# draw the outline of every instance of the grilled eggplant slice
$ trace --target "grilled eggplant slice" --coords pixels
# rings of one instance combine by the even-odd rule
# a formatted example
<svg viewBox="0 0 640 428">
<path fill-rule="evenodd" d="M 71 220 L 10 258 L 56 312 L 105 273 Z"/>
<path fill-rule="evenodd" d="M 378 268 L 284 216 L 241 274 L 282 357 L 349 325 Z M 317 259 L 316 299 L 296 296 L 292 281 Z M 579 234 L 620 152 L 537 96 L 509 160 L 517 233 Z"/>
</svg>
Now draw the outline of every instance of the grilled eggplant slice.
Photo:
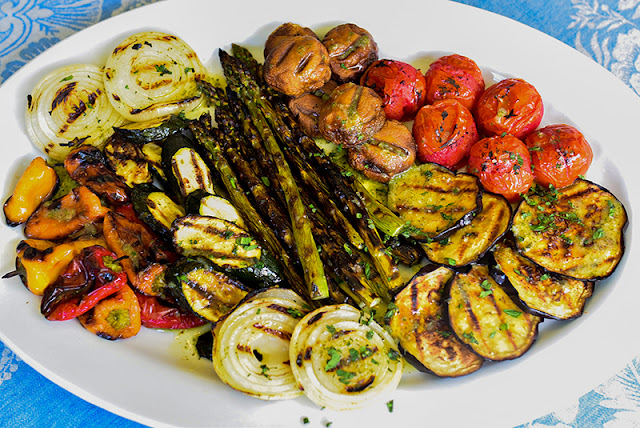
<svg viewBox="0 0 640 428">
<path fill-rule="evenodd" d="M 179 132 L 168 137 L 163 144 L 162 149 L 162 165 L 169 185 L 174 192 L 184 200 L 189 194 L 198 189 L 202 189 L 211 194 L 215 194 L 214 185 L 210 169 L 198 152 L 195 149 L 188 138 Z"/>
<path fill-rule="evenodd" d="M 447 285 L 454 276 L 455 272 L 445 266 L 429 265 L 416 274 L 405 287 L 394 298 L 396 310 L 389 323 L 393 336 L 399 338 L 402 352 L 412 357 L 406 360 L 413 363 L 415 358 L 419 369 L 423 368 L 441 377 L 458 377 L 474 372 L 482 366 L 484 359 L 476 354 L 466 345 L 457 339 L 446 320 L 445 294 Z"/>
<path fill-rule="evenodd" d="M 184 258 L 171 265 L 165 274 L 165 278 L 171 294 L 183 308 L 196 313 L 208 321 L 214 323 L 229 312 L 248 294 L 249 290 L 240 282 L 216 270 L 216 266 L 206 257 L 195 257 L 193 258 Z"/>
<path fill-rule="evenodd" d="M 482 208 L 482 190 L 477 177 L 464 173 L 456 173 L 442 166 L 432 163 L 425 163 L 413 167 L 401 174 L 395 176 L 389 183 L 388 203 L 391 210 L 399 214 L 402 219 L 410 224 L 412 235 L 415 239 L 426 241 L 444 239 L 458 229 L 469 224 L 473 218 Z"/>
<path fill-rule="evenodd" d="M 184 216 L 185 212 L 181 205 L 172 200 L 168 195 L 154 185 L 149 183 L 144 183 L 135 186 L 132 191 L 132 201 L 133 207 L 139 218 L 153 230 L 157 234 L 170 242 L 173 236 L 171 229 L 172 222 L 177 218 Z"/>
<path fill-rule="evenodd" d="M 482 196 L 482 211 L 474 217 L 470 224 L 458 229 L 448 237 L 437 241 L 422 243 L 423 248 L 427 256 L 432 262 L 452 266 L 465 266 L 480 259 L 509 229 L 511 222 L 512 209 L 510 204 L 503 196 L 485 192 Z"/>
<path fill-rule="evenodd" d="M 210 194 L 200 188 L 194 192 L 190 193 L 185 202 L 186 211 L 190 214 L 195 214 L 219 218 L 229 221 L 246 230 L 246 225 L 237 209 L 225 198 L 215 195 Z"/>
<path fill-rule="evenodd" d="M 153 181 L 151 169 L 145 155 L 142 150 L 141 146 L 132 143 L 120 137 L 114 133 L 107 142 L 104 148 L 104 153 L 107 164 L 115 174 L 123 180 L 128 186 L 132 187 L 137 184 L 144 183 L 149 183 Z"/>
<path fill-rule="evenodd" d="M 586 301 L 593 294 L 594 283 L 589 281 L 582 281 L 549 272 L 520 255 L 507 240 L 497 244 L 493 250 L 493 255 L 498 267 L 506 276 L 512 286 L 516 289 L 520 301 L 529 308 L 544 317 L 562 320 L 577 318 L 582 314 Z"/>
<path fill-rule="evenodd" d="M 114 127 L 115 134 L 134 144 L 141 145 L 152 142 L 156 142 L 164 140 L 174 133 L 178 133 L 187 126 L 187 120 L 175 115 L 171 115 L 163 118 L 140 122 L 134 122 L 126 124 L 120 127 Z"/>
<path fill-rule="evenodd" d="M 162 146 L 155 143 L 147 143 L 142 146 L 141 150 L 148 164 L 151 171 L 161 182 L 166 183 L 167 179 L 162 166 Z"/>
<path fill-rule="evenodd" d="M 486 265 L 473 265 L 468 273 L 457 273 L 450 286 L 448 308 L 448 315 L 450 324 L 457 337 L 464 343 L 470 346 L 478 354 L 488 359 L 496 361 L 507 360 L 517 358 L 524 354 L 534 342 L 537 336 L 538 326 L 542 319 L 535 315 L 523 311 L 492 278 Z"/>
<path fill-rule="evenodd" d="M 513 219 L 512 229 L 517 249 L 521 254 L 548 270 L 554 272 L 581 280 L 597 280 L 611 275 L 621 259 L 624 251 L 624 232 L 627 222 L 627 214 L 621 202 L 607 190 L 587 180 L 577 179 L 572 185 L 559 189 L 544 190 L 538 187 L 519 204 Z"/>
<path fill-rule="evenodd" d="M 209 258 L 216 266 L 218 270 L 254 288 L 274 286 L 282 282 L 282 274 L 281 267 L 273 256 L 262 249 L 250 234 L 233 223 L 225 220 L 212 217 L 195 215 L 188 215 L 174 221 L 172 228 L 174 246 L 180 254 L 190 257 L 201 256 Z"/>
</svg>

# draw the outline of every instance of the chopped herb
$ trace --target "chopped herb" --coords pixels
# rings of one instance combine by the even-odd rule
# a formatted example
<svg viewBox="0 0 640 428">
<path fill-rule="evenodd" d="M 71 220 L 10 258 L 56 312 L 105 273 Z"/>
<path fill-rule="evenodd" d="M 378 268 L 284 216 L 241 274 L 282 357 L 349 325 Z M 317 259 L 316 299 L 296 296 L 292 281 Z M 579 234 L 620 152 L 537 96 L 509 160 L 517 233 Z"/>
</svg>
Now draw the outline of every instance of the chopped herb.
<svg viewBox="0 0 640 428">
<path fill-rule="evenodd" d="M 356 373 L 343 370 L 344 369 L 339 369 L 335 372 L 338 376 L 340 382 L 344 384 L 349 384 L 352 378 L 353 379 L 356 375 Z"/>
<path fill-rule="evenodd" d="M 400 355 L 399 352 L 394 349 L 390 349 L 387 355 L 392 361 L 397 361 L 400 359 Z"/>
<path fill-rule="evenodd" d="M 502 323 L 499 327 L 499 329 L 505 331 L 503 330 L 508 330 L 509 328 L 509 324 L 507 323 Z"/>
<path fill-rule="evenodd" d="M 369 340 L 373 339 L 374 335 L 374 334 L 373 330 L 368 330 L 366 334 L 366 338 Z"/>
<path fill-rule="evenodd" d="M 70 76 L 67 76 L 61 79 L 60 82 L 63 82 L 68 81 L 72 79 L 73 79 L 73 75 L 68 75 Z"/>
<path fill-rule="evenodd" d="M 515 318 L 520 317 L 518 316 L 522 315 L 522 312 L 517 310 L 511 309 L 504 309 L 503 312 L 508 315 Z"/>
<path fill-rule="evenodd" d="M 605 231 L 601 228 L 596 228 L 598 229 L 594 230 L 592 237 L 593 240 L 599 239 L 605 236 Z"/>
<path fill-rule="evenodd" d="M 303 417 L 302 420 L 303 424 L 309 424 L 309 422 L 310 422 L 308 417 Z"/>
<path fill-rule="evenodd" d="M 341 353 L 336 348 L 332 347 L 328 349 L 329 359 L 328 359 L 324 369 L 327 372 L 331 370 L 336 368 L 340 362 L 341 357 Z"/>
<path fill-rule="evenodd" d="M 261 370 L 261 375 L 267 378 L 269 378 L 267 371 L 270 369 L 264 364 L 263 364 L 260 366 Z"/>
<path fill-rule="evenodd" d="M 298 319 L 302 318 L 304 315 L 303 313 L 298 310 L 294 308 L 287 308 L 287 311 L 293 318 Z"/>
<path fill-rule="evenodd" d="M 468 333 L 464 333 L 461 335 L 471 343 L 475 344 L 479 344 L 479 343 L 472 332 L 466 332 Z"/>
<path fill-rule="evenodd" d="M 455 266 L 457 263 L 455 259 L 449 258 L 445 258 L 445 263 L 451 266 Z"/>
<path fill-rule="evenodd" d="M 387 407 L 387 408 L 390 413 L 393 412 L 394 404 L 393 400 L 391 400 L 386 403 Z"/>
<path fill-rule="evenodd" d="M 327 325 L 326 328 L 332 335 L 336 334 L 337 330 L 336 329 L 333 325 Z"/>
<path fill-rule="evenodd" d="M 160 76 L 162 76 L 166 74 L 172 74 L 172 72 L 171 71 L 167 69 L 165 64 L 161 64 L 163 65 L 155 65 L 155 68 L 158 73 L 160 73 Z"/>
<path fill-rule="evenodd" d="M 194 68 L 190 67 L 185 67 L 184 71 L 186 75 L 187 74 L 190 72 L 194 72 L 195 70 Z"/>
</svg>

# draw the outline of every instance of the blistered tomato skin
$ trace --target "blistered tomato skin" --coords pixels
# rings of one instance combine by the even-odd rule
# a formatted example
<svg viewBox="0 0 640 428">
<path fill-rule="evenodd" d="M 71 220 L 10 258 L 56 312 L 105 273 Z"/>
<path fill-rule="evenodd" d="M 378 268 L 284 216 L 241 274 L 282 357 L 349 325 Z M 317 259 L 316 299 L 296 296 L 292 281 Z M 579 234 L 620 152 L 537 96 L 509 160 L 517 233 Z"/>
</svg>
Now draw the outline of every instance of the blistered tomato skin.
<svg viewBox="0 0 640 428">
<path fill-rule="evenodd" d="M 511 202 L 519 201 L 520 195 L 527 192 L 533 182 L 533 174 L 531 168 L 531 160 L 526 144 L 512 135 L 486 137 L 473 145 L 469 153 L 468 168 L 471 173 L 479 177 L 481 183 L 487 191 L 503 195 Z"/>
<path fill-rule="evenodd" d="M 361 84 L 371 88 L 383 98 L 383 107 L 388 119 L 403 121 L 412 120 L 417 112 L 425 103 L 425 94 L 426 82 L 424 77 L 419 70 L 409 64 L 400 61 L 384 59 L 375 62 L 369 67 L 361 79 Z"/>
<path fill-rule="evenodd" d="M 579 176 L 586 173 L 593 159 L 593 153 L 591 147 L 582 134 L 572 126 L 564 124 L 557 124 L 548 126 L 535 131 L 528 136 L 525 141 L 531 155 L 535 180 L 542 185 L 547 186 L 552 185 L 557 188 L 568 186 Z"/>
<path fill-rule="evenodd" d="M 510 78 L 496 83 L 485 90 L 478 100 L 475 113 L 477 126 L 485 136 L 492 136 L 501 135 L 505 133 L 510 134 L 518 138 L 523 139 L 539 125 L 544 113 L 542 98 L 534 86 L 522 79 Z"/>
<path fill-rule="evenodd" d="M 458 164 L 467 156 L 472 145 L 477 142 L 479 138 L 474 119 L 470 111 L 458 101 L 453 99 L 446 99 L 422 107 L 417 114 L 413 125 L 412 132 L 418 148 L 418 157 L 420 161 L 437 163 L 451 169 L 455 169 Z"/>
<path fill-rule="evenodd" d="M 440 58 L 433 62 L 425 74 L 426 86 L 426 95 L 427 103 L 431 104 L 438 100 L 455 98 L 462 103 L 467 109 L 473 110 L 476 102 L 485 89 L 485 83 L 480 69 L 474 61 L 462 55 L 448 55 Z"/>
</svg>

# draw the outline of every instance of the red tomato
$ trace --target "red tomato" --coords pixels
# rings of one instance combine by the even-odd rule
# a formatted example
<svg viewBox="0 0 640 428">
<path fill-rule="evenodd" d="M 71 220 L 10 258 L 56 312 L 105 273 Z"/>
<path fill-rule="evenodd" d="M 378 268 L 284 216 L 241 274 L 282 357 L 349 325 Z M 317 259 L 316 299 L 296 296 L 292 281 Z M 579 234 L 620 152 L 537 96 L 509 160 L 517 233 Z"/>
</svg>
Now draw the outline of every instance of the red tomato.
<svg viewBox="0 0 640 428">
<path fill-rule="evenodd" d="M 454 98 L 461 102 L 467 109 L 472 110 L 477 100 L 484 90 L 485 85 L 481 70 L 473 60 L 461 55 L 451 55 L 442 57 L 433 62 L 425 75 L 426 81 L 426 95 L 427 103 L 432 103 L 438 100 Z"/>
<path fill-rule="evenodd" d="M 519 199 L 519 195 L 527 192 L 533 181 L 533 174 L 531 168 L 531 161 L 528 149 L 522 141 L 511 135 L 504 135 L 484 138 L 476 143 L 470 150 L 468 165 L 469 171 L 480 178 L 480 182 L 487 191 L 504 195 L 511 202 L 515 202 Z"/>
<path fill-rule="evenodd" d="M 399 61 L 385 59 L 374 62 L 366 71 L 361 80 L 361 85 L 371 87 L 383 100 L 383 108 L 388 119 L 403 121 L 412 120 L 416 113 L 425 103 L 425 78 L 418 70 L 409 64 Z"/>
<path fill-rule="evenodd" d="M 501 81 L 487 88 L 479 98 L 476 107 L 476 122 L 479 130 L 487 136 L 501 135 L 505 133 L 510 134 L 518 138 L 524 138 L 540 124 L 544 111 L 542 99 L 535 87 L 522 79 L 510 78 Z"/>
<path fill-rule="evenodd" d="M 467 156 L 472 145 L 478 141 L 479 137 L 471 112 L 458 101 L 454 99 L 445 99 L 422 107 L 417 114 L 413 125 L 412 132 L 417 145 L 419 160 L 423 162 L 434 162 L 449 168 L 453 168 L 457 165 Z"/>
<path fill-rule="evenodd" d="M 529 149 L 534 167 L 534 177 L 537 182 L 545 186 L 552 185 L 557 188 L 570 185 L 578 176 L 586 173 L 592 161 L 593 153 L 589 144 L 581 133 L 573 127 L 565 124 L 557 124 L 542 128 L 532 133 L 526 138 L 525 143 Z"/>
</svg>

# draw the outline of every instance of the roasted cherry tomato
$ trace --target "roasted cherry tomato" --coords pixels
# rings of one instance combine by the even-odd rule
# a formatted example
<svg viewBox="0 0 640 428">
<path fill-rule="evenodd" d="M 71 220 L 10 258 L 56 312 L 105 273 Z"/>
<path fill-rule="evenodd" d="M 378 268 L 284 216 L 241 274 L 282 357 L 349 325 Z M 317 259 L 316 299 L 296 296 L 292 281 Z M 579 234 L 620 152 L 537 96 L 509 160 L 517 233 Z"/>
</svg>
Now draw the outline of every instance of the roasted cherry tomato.
<svg viewBox="0 0 640 428">
<path fill-rule="evenodd" d="M 478 177 L 486 190 L 505 196 L 511 202 L 516 202 L 520 195 L 527 192 L 533 181 L 533 174 L 531 168 L 531 159 L 526 145 L 519 139 L 511 135 L 504 135 L 484 138 L 473 145 L 470 151 L 468 165 L 469 171 Z"/>
<path fill-rule="evenodd" d="M 478 141 L 479 137 L 471 112 L 458 101 L 454 99 L 440 100 L 431 105 L 427 105 L 421 108 L 416 116 L 412 130 L 417 146 L 419 160 L 423 162 L 434 162 L 449 168 L 454 168 L 467 156 L 472 145 Z"/>
<path fill-rule="evenodd" d="M 478 100 L 475 113 L 478 129 L 487 136 L 501 135 L 505 133 L 510 134 L 522 140 L 540 124 L 544 111 L 542 99 L 535 87 L 522 79 L 511 78 L 500 81 L 485 90 Z"/>
<path fill-rule="evenodd" d="M 438 100 L 453 98 L 461 102 L 467 109 L 472 110 L 477 100 L 484 90 L 485 85 L 481 70 L 473 60 L 461 55 L 448 55 L 440 58 L 433 62 L 425 75 L 426 81 L 426 95 L 427 103 L 432 103 Z"/>
<path fill-rule="evenodd" d="M 374 62 L 366 71 L 361 80 L 361 84 L 372 88 L 383 100 L 383 108 L 388 119 L 403 121 L 412 120 L 417 112 L 425 103 L 425 90 L 426 84 L 424 76 L 415 68 L 409 64 L 399 61 L 385 59 Z"/>
<path fill-rule="evenodd" d="M 586 173 L 592 161 L 593 153 L 589 144 L 581 133 L 573 127 L 565 124 L 557 124 L 548 126 L 535 131 L 526 138 L 525 143 L 529 149 L 531 155 L 535 180 L 545 186 L 552 185 L 557 188 L 570 185 L 578 176 Z"/>
</svg>

